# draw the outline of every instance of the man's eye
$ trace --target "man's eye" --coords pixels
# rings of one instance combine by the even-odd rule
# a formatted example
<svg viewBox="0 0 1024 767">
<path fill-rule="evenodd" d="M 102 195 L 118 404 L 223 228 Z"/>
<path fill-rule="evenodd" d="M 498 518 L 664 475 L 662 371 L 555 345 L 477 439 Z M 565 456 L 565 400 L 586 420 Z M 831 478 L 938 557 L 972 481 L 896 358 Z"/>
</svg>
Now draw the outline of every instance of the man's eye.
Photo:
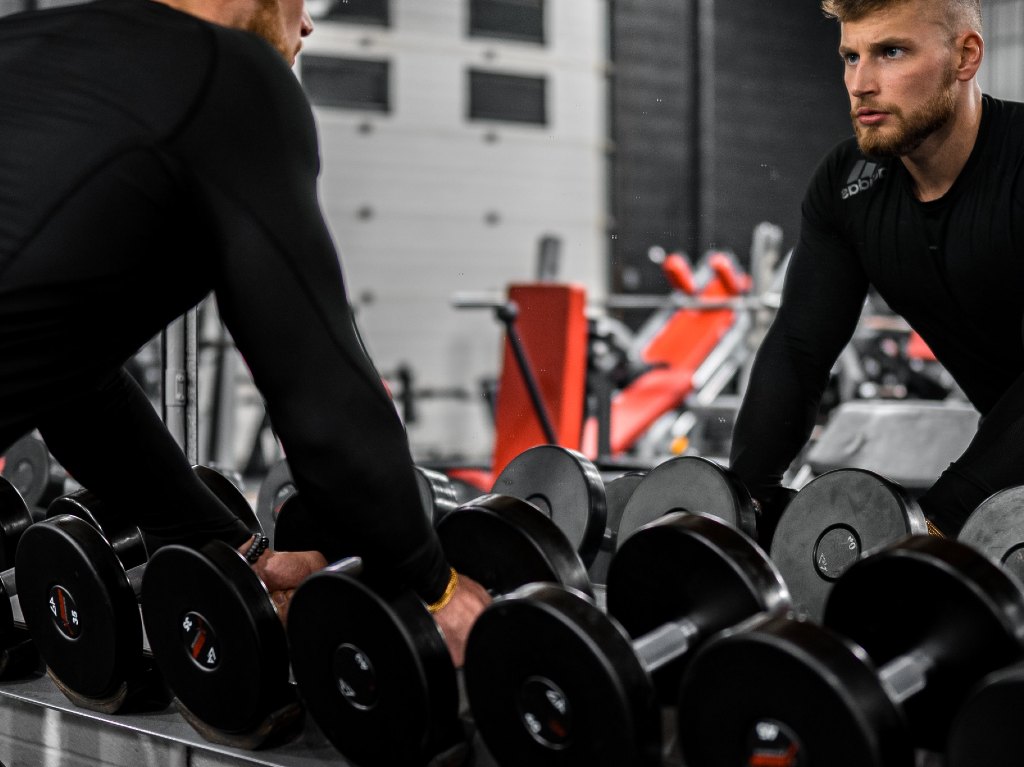
<svg viewBox="0 0 1024 767">
<path fill-rule="evenodd" d="M 891 47 L 884 49 L 883 54 L 886 58 L 890 59 L 899 58 L 903 54 L 904 50 L 898 47 Z"/>
<path fill-rule="evenodd" d="M 842 58 L 846 65 L 853 66 L 857 64 L 859 60 L 859 56 L 856 54 L 851 53 L 845 54 Z"/>
</svg>

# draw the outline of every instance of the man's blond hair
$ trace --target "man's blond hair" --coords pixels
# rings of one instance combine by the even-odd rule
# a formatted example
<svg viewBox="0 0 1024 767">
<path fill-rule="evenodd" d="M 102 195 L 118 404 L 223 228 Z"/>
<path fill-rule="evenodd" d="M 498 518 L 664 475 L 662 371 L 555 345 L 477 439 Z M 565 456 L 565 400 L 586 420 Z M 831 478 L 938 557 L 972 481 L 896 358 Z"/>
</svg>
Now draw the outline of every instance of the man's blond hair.
<svg viewBox="0 0 1024 767">
<path fill-rule="evenodd" d="M 822 0 L 821 7 L 825 15 L 843 22 L 860 20 L 873 13 L 907 3 L 913 0 Z M 947 11 L 947 22 L 954 34 L 958 34 L 966 29 L 981 33 L 982 27 L 981 0 L 928 0 L 929 2 L 944 3 Z"/>
</svg>

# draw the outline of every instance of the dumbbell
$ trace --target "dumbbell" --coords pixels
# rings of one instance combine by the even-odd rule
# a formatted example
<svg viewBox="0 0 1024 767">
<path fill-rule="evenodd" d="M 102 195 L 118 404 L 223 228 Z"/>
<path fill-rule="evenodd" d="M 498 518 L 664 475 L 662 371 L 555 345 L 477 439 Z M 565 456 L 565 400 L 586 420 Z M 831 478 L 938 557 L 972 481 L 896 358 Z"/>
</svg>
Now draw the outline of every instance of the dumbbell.
<svg viewBox="0 0 1024 767">
<path fill-rule="evenodd" d="M 4 452 L 2 476 L 12 483 L 19 492 L 32 513 L 38 511 L 36 518 L 42 518 L 50 502 L 65 493 L 69 478 L 62 466 L 53 458 L 44 442 L 33 434 L 29 434 L 18 440 Z"/>
<path fill-rule="evenodd" d="M 342 755 L 363 767 L 423 764 L 438 753 L 452 753 L 466 737 L 459 719 L 460 700 L 456 672 L 443 637 L 432 615 L 412 591 L 378 584 L 362 568 L 359 560 L 343 560 L 307 579 L 296 591 L 289 611 L 288 631 L 294 676 L 311 717 Z M 578 554 L 555 523 L 522 499 L 494 494 L 478 498 L 447 515 L 436 527 L 450 565 L 496 594 L 506 593 L 526 583 L 537 581 L 556 582 L 592 597 L 593 592 Z"/>
<path fill-rule="evenodd" d="M 953 717 L 971 687 L 988 673 L 1020 658 L 1024 652 L 1024 593 L 1011 575 L 965 543 L 928 536 L 911 536 L 856 561 L 835 584 L 827 600 L 822 625 L 790 618 L 755 619 L 741 628 L 721 634 L 698 651 L 683 677 L 678 710 L 682 755 L 685 763 L 710 767 L 741 764 L 830 765 L 836 767 L 913 766 L 916 749 L 941 752 Z"/>
<path fill-rule="evenodd" d="M 280 494 L 284 499 L 273 513 L 274 524 L 273 546 L 278 551 L 321 551 L 329 561 L 340 558 L 339 550 L 332 543 L 332 537 L 321 532 L 321 526 L 310 514 L 298 492 L 293 489 L 289 492 Z M 415 465 L 414 469 L 422 507 L 433 525 L 457 506 L 455 490 L 447 475 Z"/>
<path fill-rule="evenodd" d="M 466 649 L 465 684 L 473 717 L 490 751 L 501 765 L 609 765 L 659 765 L 662 746 L 661 705 L 676 702 L 680 678 L 688 658 L 710 635 L 759 613 L 779 615 L 790 610 L 789 594 L 772 562 L 752 540 L 718 518 L 704 514 L 675 512 L 661 517 L 629 536 L 612 560 L 607 583 L 608 616 L 582 594 L 557 585 L 535 582 L 496 600 L 481 614 L 470 635 Z"/>
<path fill-rule="evenodd" d="M 735 473 L 706 458 L 694 456 L 678 456 L 662 463 L 650 470 L 633 491 L 623 511 L 617 534 L 618 546 L 643 526 L 669 512 L 702 512 L 722 519 L 756 540 L 756 515 L 749 491 Z"/>
<path fill-rule="evenodd" d="M 52 501 L 45 520 L 27 530 L 18 547 L 16 580 L 27 627 L 47 666 L 47 673 L 69 700 L 82 708 L 109 713 L 165 707 L 171 699 L 147 649 L 137 597 L 147 562 L 147 547 L 140 529 L 89 491 L 83 489 Z M 198 465 L 194 473 L 251 529 L 258 530 L 255 516 L 239 490 L 219 473 Z"/>
<path fill-rule="evenodd" d="M 286 459 L 281 459 L 270 467 L 259 486 L 255 508 L 257 517 L 265 531 L 274 531 L 279 511 L 288 499 L 296 490 L 288 463 Z"/>
<path fill-rule="evenodd" d="M 1015 486 L 999 491 L 982 502 L 970 515 L 957 536 L 958 540 L 971 546 L 1009 570 L 1024 584 L 1024 486 Z"/>
<path fill-rule="evenodd" d="M 25 628 L 18 597 L 15 576 L 15 555 L 20 539 L 32 523 L 30 510 L 19 492 L 11 482 L 0 476 L 0 679 L 12 679 L 29 675 L 41 669 L 41 661 L 31 638 Z"/>
<path fill-rule="evenodd" d="M 1018 763 L 1024 748 L 1024 731 L 1021 726 L 1021 713 L 1024 708 L 1024 664 L 1019 663 L 992 673 L 978 684 L 961 707 L 952 725 L 946 752 L 945 767 L 1004 767 Z"/>
<path fill-rule="evenodd" d="M 624 473 L 612 479 L 605 484 L 606 509 L 606 522 L 605 529 L 598 552 L 588 570 L 591 580 L 595 583 L 601 584 L 606 583 L 610 564 L 616 550 L 621 520 L 626 506 L 632 494 L 646 475 L 646 472 L 633 470 Z"/>
<path fill-rule="evenodd" d="M 831 471 L 816 478 L 799 491 L 783 512 L 771 549 L 771 554 L 792 592 L 798 611 L 813 619 L 820 619 L 828 591 L 845 570 L 866 552 L 895 541 L 909 534 L 924 534 L 929 530 L 927 521 L 917 502 L 898 484 L 868 470 L 849 468 Z M 974 547 L 1024 580 L 1024 487 L 1011 487 L 996 493 L 981 503 L 972 513 L 957 536 L 958 540 Z"/>
<path fill-rule="evenodd" d="M 491 494 L 507 495 L 527 501 L 553 520 L 577 551 L 586 566 L 594 562 L 605 533 L 607 514 L 606 492 L 600 473 L 587 458 L 577 451 L 554 445 L 539 445 L 520 453 L 507 464 L 494 481 Z M 302 506 L 300 497 L 296 494 L 289 497 L 278 513 L 275 531 L 275 547 L 284 550 L 299 550 L 320 549 L 326 545 L 326 537 L 319 532 L 319 526 Z M 417 480 L 426 513 L 434 525 L 455 507 L 455 491 L 445 475 L 416 466 Z M 323 552 L 331 561 L 333 552 Z"/>
<path fill-rule="evenodd" d="M 585 566 L 590 567 L 598 554 L 607 525 L 607 502 L 604 482 L 599 472 L 589 459 L 577 451 L 555 445 L 538 445 L 524 451 L 513 458 L 502 470 L 493 483 L 491 493 L 511 496 L 525 500 L 535 506 L 552 519 L 578 553 Z"/>
<path fill-rule="evenodd" d="M 894 542 L 908 535 L 927 534 L 927 523 L 919 506 L 901 486 L 871 471 L 857 468 L 832 470 L 817 477 L 799 490 L 783 511 L 771 544 L 770 552 L 792 594 L 797 612 L 814 620 L 820 620 L 828 594 L 843 572 L 867 552 Z"/>
<path fill-rule="evenodd" d="M 995 672 L 979 684 L 962 707 L 953 725 L 948 744 L 947 767 L 999 767 L 1016 762 L 1024 746 L 1019 713 L 1024 702 L 1024 665 L 1016 664 Z M 1019 581 L 1024 582 L 1024 486 L 1014 486 L 995 493 L 978 506 L 961 529 L 958 540 L 968 543 L 1012 573 Z"/>
</svg>

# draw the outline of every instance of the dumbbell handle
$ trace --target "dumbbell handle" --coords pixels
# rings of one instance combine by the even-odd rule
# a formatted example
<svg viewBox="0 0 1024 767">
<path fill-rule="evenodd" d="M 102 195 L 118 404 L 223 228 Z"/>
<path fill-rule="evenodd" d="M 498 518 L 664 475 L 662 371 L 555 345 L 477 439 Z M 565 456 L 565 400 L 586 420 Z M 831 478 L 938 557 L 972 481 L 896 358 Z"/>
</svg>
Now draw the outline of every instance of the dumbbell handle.
<svg viewBox="0 0 1024 767">
<path fill-rule="evenodd" d="M 142 582 L 144 576 L 147 563 L 142 563 L 126 570 L 126 575 L 129 583 L 137 597 L 141 594 Z"/>
<path fill-rule="evenodd" d="M 0 572 L 0 587 L 4 596 L 10 599 L 13 617 L 15 625 L 24 627 L 25 623 L 23 613 L 20 607 L 20 603 L 17 597 L 17 590 L 15 578 L 15 570 L 13 567 Z"/>
<path fill-rule="evenodd" d="M 701 631 L 694 622 L 686 618 L 664 624 L 634 640 L 632 644 L 634 651 L 644 667 L 651 673 L 685 654 L 694 645 L 694 640 Z"/>
<path fill-rule="evenodd" d="M 920 652 L 912 652 L 898 657 L 883 665 L 879 670 L 879 678 L 885 691 L 893 701 L 900 704 L 925 688 L 928 674 L 935 665 L 934 659 Z"/>
</svg>

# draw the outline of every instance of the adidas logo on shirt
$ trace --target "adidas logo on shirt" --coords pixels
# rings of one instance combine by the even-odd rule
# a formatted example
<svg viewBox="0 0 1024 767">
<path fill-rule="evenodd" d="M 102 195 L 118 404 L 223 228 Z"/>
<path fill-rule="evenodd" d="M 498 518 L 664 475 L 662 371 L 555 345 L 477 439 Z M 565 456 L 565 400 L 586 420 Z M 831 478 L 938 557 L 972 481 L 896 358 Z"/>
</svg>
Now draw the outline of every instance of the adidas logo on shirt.
<svg viewBox="0 0 1024 767">
<path fill-rule="evenodd" d="M 860 160 L 855 165 L 845 185 L 841 190 L 841 199 L 846 200 L 858 194 L 869 190 L 879 180 L 885 177 L 886 168 L 880 166 L 876 163 L 865 160 Z"/>
</svg>

